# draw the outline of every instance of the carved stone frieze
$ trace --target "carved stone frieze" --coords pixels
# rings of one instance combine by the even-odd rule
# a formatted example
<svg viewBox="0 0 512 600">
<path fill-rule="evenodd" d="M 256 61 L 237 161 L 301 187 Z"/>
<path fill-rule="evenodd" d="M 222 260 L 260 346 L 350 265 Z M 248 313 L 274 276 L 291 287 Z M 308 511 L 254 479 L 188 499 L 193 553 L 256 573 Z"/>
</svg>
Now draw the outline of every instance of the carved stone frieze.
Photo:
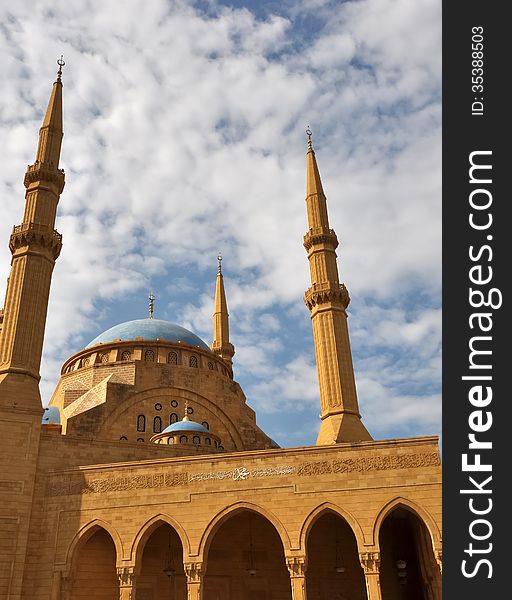
<svg viewBox="0 0 512 600">
<path fill-rule="evenodd" d="M 223 480 L 237 484 L 257 478 L 276 477 L 295 475 L 300 477 L 395 469 L 421 468 L 440 465 L 440 458 L 437 452 L 425 453 L 388 455 L 373 455 L 339 459 L 303 462 L 296 465 L 271 465 L 267 467 L 249 468 L 243 465 L 227 470 L 190 473 L 180 472 L 146 473 L 137 475 L 129 474 L 121 476 L 90 479 L 81 475 L 62 476 L 58 475 L 50 477 L 47 484 L 47 496 L 54 496 L 118 492 L 127 490 L 184 486 L 192 485 L 198 482 L 218 481 Z"/>
<path fill-rule="evenodd" d="M 328 282 L 330 283 L 314 284 L 305 292 L 304 301 L 310 311 L 316 306 L 327 303 L 338 304 L 345 308 L 349 305 L 350 299 L 348 291 L 344 284 L 338 284 Z"/>
</svg>

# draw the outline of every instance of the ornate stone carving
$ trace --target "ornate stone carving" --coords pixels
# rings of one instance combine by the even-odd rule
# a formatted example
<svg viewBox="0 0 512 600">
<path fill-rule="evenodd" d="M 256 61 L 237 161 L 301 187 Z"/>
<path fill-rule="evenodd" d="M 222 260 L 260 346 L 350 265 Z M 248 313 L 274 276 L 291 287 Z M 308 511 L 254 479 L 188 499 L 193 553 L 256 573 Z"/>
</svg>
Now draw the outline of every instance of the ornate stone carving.
<svg viewBox="0 0 512 600">
<path fill-rule="evenodd" d="M 27 189 L 32 184 L 36 182 L 46 182 L 55 184 L 57 187 L 57 192 L 60 196 L 62 192 L 65 184 L 65 174 L 63 169 L 57 169 L 52 166 L 36 161 L 33 165 L 29 165 L 25 174 L 24 181 L 24 185 Z"/>
<path fill-rule="evenodd" d="M 442 549 L 436 549 L 435 552 L 435 558 L 438 565 L 441 573 L 442 573 Z"/>
<path fill-rule="evenodd" d="M 294 556 L 292 557 L 286 557 L 286 564 L 288 569 L 290 573 L 290 577 L 305 577 L 306 572 L 307 568 L 307 558 L 303 556 Z"/>
<path fill-rule="evenodd" d="M 83 475 L 50 477 L 47 486 L 47 495 L 52 496 L 116 492 L 137 489 L 184 486 L 197 482 L 227 480 L 234 482 L 248 481 L 253 478 L 286 476 L 296 474 L 300 477 L 394 469 L 420 468 L 440 465 L 440 458 L 438 452 L 427 453 L 388 455 L 374 455 L 340 459 L 304 462 L 297 465 L 279 465 L 253 469 L 243 466 L 237 467 L 231 470 L 202 472 L 190 474 L 183 472 L 146 473 L 138 475 L 129 474 L 118 477 L 109 477 L 84 480 Z"/>
<path fill-rule="evenodd" d="M 365 575 L 372 574 L 379 574 L 380 570 L 380 553 L 376 552 L 365 552 L 359 554 L 361 565 L 364 571 Z"/>
<path fill-rule="evenodd" d="M 187 580 L 187 583 L 192 583 L 199 584 L 202 580 L 203 571 L 202 567 L 202 563 L 198 562 L 184 562 L 184 568 Z"/>
<path fill-rule="evenodd" d="M 62 246 L 62 235 L 56 231 L 44 225 L 33 223 L 25 223 L 20 225 L 15 226 L 10 237 L 9 248 L 13 254 L 18 248 L 28 246 L 39 246 L 48 249 L 52 252 L 54 260 L 59 256 Z"/>
<path fill-rule="evenodd" d="M 121 567 L 117 567 L 117 573 L 119 580 L 119 596 L 120 600 L 131 600 L 135 597 L 136 577 L 133 566 L 125 566 Z"/>
<path fill-rule="evenodd" d="M 328 303 L 340 304 L 343 308 L 347 308 L 350 302 L 350 299 L 348 291 L 344 284 L 328 283 L 314 284 L 305 292 L 304 301 L 310 311 L 317 305 Z"/>
<path fill-rule="evenodd" d="M 331 229 L 324 227 L 319 227 L 317 228 L 311 228 L 304 236 L 304 247 L 308 252 L 313 245 L 322 244 L 330 244 L 335 250 L 339 244 L 335 231 Z"/>
</svg>

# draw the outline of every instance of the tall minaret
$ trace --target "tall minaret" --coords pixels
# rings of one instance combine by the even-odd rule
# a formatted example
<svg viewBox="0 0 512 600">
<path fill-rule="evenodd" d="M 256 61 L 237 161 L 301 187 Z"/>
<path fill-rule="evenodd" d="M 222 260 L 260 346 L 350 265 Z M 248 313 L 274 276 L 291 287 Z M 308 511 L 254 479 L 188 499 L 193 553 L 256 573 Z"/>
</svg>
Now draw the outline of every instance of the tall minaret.
<svg viewBox="0 0 512 600">
<path fill-rule="evenodd" d="M 39 135 L 39 143 L 34 164 L 28 166 L 25 176 L 26 198 L 23 222 L 15 227 L 10 237 L 9 246 L 12 254 L 11 271 L 7 286 L 0 343 L 0 405 L 10 405 L 14 402 L 18 407 L 42 409 L 38 385 L 40 377 L 39 373 L 51 280 L 53 268 L 61 249 L 62 237 L 54 228 L 58 201 L 64 186 L 64 171 L 58 167 L 63 134 L 62 125 L 62 68 L 64 60 L 58 60 L 59 68 Z"/>
<path fill-rule="evenodd" d="M 50 284 L 54 263 L 61 249 L 61 236 L 54 229 L 57 204 L 64 185 L 64 172 L 58 168 L 62 135 L 62 95 L 61 68 L 65 62 L 60 58 L 57 79 L 53 87 L 47 111 L 39 135 L 39 143 L 35 163 L 28 167 L 24 181 L 26 192 L 25 214 L 22 223 L 14 228 L 9 243 L 12 256 L 11 271 L 7 286 L 2 329 L 0 333 L 0 465 L 1 479 L 7 481 L 11 487 L 0 486 L 0 503 L 2 515 L 0 522 L 0 562 L 5 565 L 7 596 L 10 600 L 20 600 L 31 595 L 23 590 L 26 569 L 30 570 L 30 565 L 25 562 L 30 524 L 33 517 L 32 510 L 43 411 L 39 390 L 39 374 Z"/>
<path fill-rule="evenodd" d="M 219 253 L 218 258 L 218 270 L 216 282 L 213 321 L 213 342 L 211 346 L 212 351 L 217 354 L 226 361 L 231 369 L 232 367 L 232 359 L 235 352 L 234 346 L 229 342 L 229 317 L 222 272 L 222 257 Z"/>
<path fill-rule="evenodd" d="M 326 200 L 311 140 L 311 133 L 308 128 L 307 179 L 306 199 L 309 230 L 304 237 L 304 246 L 308 254 L 312 286 L 305 293 L 304 300 L 311 313 L 320 393 L 321 415 L 322 422 L 316 445 L 367 440 L 372 439 L 361 420 L 359 412 L 349 338 L 346 309 L 350 300 L 348 292 L 344 284 L 340 284 L 335 251 L 338 245 L 336 234 L 329 226 Z"/>
</svg>

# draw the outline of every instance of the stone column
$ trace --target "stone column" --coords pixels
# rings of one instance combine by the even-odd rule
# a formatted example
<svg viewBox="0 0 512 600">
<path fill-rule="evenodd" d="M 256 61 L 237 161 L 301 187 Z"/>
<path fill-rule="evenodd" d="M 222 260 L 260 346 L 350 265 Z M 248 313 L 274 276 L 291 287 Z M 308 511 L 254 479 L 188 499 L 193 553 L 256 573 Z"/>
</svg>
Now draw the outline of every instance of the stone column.
<svg viewBox="0 0 512 600">
<path fill-rule="evenodd" d="M 136 577 L 133 566 L 124 566 L 122 567 L 117 567 L 117 573 L 119 580 L 119 600 L 135 600 L 136 594 Z"/>
<path fill-rule="evenodd" d="M 184 564 L 184 568 L 187 581 L 187 600 L 202 600 L 203 596 L 203 577 L 204 575 L 201 562 L 189 562 Z"/>
<path fill-rule="evenodd" d="M 73 583 L 72 578 L 70 574 L 61 572 L 60 579 L 60 585 L 59 596 L 58 596 L 60 600 L 68 600 L 71 598 L 72 584 Z"/>
<path fill-rule="evenodd" d="M 306 589 L 306 577 L 307 561 L 306 557 L 300 556 L 295 556 L 293 557 L 286 557 L 286 564 L 290 574 L 292 596 L 292 600 L 307 600 Z"/>
<path fill-rule="evenodd" d="M 364 573 L 366 583 L 368 600 L 382 600 L 380 584 L 380 552 L 364 552 L 359 554 L 360 560 Z"/>
</svg>

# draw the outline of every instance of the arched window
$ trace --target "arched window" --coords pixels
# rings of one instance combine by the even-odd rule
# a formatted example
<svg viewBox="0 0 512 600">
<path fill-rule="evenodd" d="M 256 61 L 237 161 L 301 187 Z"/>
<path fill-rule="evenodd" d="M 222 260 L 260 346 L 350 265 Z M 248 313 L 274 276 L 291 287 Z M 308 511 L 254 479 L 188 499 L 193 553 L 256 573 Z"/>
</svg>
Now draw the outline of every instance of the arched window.
<svg viewBox="0 0 512 600">
<path fill-rule="evenodd" d="M 205 444 L 207 445 L 211 445 L 211 439 L 209 438 L 205 438 Z"/>
<path fill-rule="evenodd" d="M 177 365 L 178 363 L 178 356 L 176 352 L 170 352 L 168 355 L 168 357 L 167 362 L 170 364 Z"/>
<path fill-rule="evenodd" d="M 131 357 L 131 352 L 128 350 L 126 350 L 122 352 L 121 359 L 123 361 L 129 361 Z"/>
<path fill-rule="evenodd" d="M 218 443 L 215 439 L 214 443 L 215 447 L 218 447 Z"/>
<path fill-rule="evenodd" d="M 154 362 L 154 354 L 153 350 L 146 350 L 145 355 L 145 361 L 150 362 Z"/>
<path fill-rule="evenodd" d="M 181 437 L 180 435 L 180 443 L 186 443 L 184 444 L 188 443 L 188 437 L 186 435 L 182 435 Z"/>
<path fill-rule="evenodd" d="M 203 421 L 202 424 L 205 428 L 209 430 L 209 423 L 207 421 Z"/>
<path fill-rule="evenodd" d="M 137 438 L 137 442 L 144 442 L 144 438 Z"/>
<path fill-rule="evenodd" d="M 167 440 L 167 444 L 174 444 L 174 438 L 172 437 L 168 437 Z"/>
<path fill-rule="evenodd" d="M 154 419 L 153 428 L 153 432 L 156 433 L 161 433 L 162 429 L 162 421 L 161 417 L 157 416 Z"/>
<path fill-rule="evenodd" d="M 170 416 L 170 424 L 176 423 L 178 420 L 178 415 L 176 413 L 172 413 Z"/>
<path fill-rule="evenodd" d="M 213 364 L 212 362 L 208 362 L 207 365 L 209 370 L 213 370 L 214 369 Z"/>
<path fill-rule="evenodd" d="M 197 356 L 192 355 L 189 360 L 189 366 L 194 368 L 198 368 L 198 361 Z"/>
<path fill-rule="evenodd" d="M 193 439 L 193 443 L 197 445 L 201 444 L 200 443 L 200 437 L 198 436 L 194 436 Z"/>
<path fill-rule="evenodd" d="M 108 353 L 104 353 L 100 355 L 100 360 L 103 364 L 108 362 L 109 358 L 109 357 Z"/>
<path fill-rule="evenodd" d="M 223 450 L 224 450 L 224 448 L 221 444 L 220 446 L 219 444 L 218 449 Z"/>
<path fill-rule="evenodd" d="M 122 436 L 121 435 L 120 440 L 125 441 L 127 441 L 128 438 L 126 436 Z"/>
<path fill-rule="evenodd" d="M 145 416 L 143 415 L 139 415 L 137 418 L 137 431 L 144 432 L 145 430 Z"/>
</svg>

